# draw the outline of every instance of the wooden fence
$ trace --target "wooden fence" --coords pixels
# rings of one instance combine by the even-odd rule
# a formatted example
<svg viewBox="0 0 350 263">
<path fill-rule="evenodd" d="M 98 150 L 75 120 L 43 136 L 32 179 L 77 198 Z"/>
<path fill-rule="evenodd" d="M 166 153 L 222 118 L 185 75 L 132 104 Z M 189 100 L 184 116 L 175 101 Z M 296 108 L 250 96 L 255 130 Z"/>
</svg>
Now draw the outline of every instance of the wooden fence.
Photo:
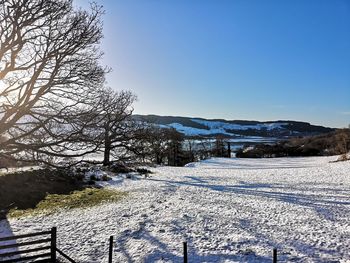
<svg viewBox="0 0 350 263">
<path fill-rule="evenodd" d="M 0 238 L 0 263 L 20 262 L 24 262 L 33 260 L 37 263 L 38 262 L 57 262 L 57 253 L 63 257 L 67 260 L 72 263 L 77 263 L 62 251 L 57 248 L 57 228 L 53 227 L 50 231 L 46 231 L 20 235 L 3 237 Z M 112 263 L 113 251 L 113 236 L 110 236 L 109 241 L 109 249 L 108 262 Z M 183 242 L 183 262 L 188 263 L 188 251 L 187 242 Z M 272 258 L 272 263 L 277 263 L 277 249 L 273 249 Z M 19 242 L 18 240 L 27 238 L 32 238 L 34 237 L 39 239 L 34 240 Z M 12 241 L 16 241 L 11 244 L 2 244 L 5 242 Z M 20 247 L 25 247 L 25 249 L 19 250 Z M 36 245 L 42 245 L 38 247 L 32 247 Z M 33 255 L 33 253 L 37 253 Z M 5 251 L 10 250 L 12 251 Z"/>
<path fill-rule="evenodd" d="M 57 253 L 59 254 L 72 263 L 76 263 L 74 260 L 57 248 L 57 228 L 53 227 L 50 231 L 45 231 L 27 234 L 13 236 L 1 237 L 0 240 L 0 263 L 21 262 L 26 262 L 35 260 L 35 262 L 57 262 Z M 20 242 L 20 240 L 27 239 L 29 238 L 33 240 L 27 241 L 27 240 Z M 7 242 L 14 241 L 13 243 L 9 244 L 3 244 Z M 23 246 L 25 249 L 20 250 Z"/>
</svg>

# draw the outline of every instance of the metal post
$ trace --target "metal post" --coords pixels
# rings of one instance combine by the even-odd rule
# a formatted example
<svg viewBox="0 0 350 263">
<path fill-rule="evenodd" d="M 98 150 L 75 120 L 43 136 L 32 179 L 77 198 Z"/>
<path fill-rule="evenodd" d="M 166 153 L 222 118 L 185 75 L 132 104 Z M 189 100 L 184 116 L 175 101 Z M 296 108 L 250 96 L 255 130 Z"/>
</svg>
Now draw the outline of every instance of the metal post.
<svg viewBox="0 0 350 263">
<path fill-rule="evenodd" d="M 57 260 L 56 252 L 57 244 L 57 229 L 56 227 L 52 227 L 51 230 L 51 258 L 52 262 L 56 262 Z"/>
<path fill-rule="evenodd" d="M 112 259 L 113 245 L 113 236 L 110 236 L 109 243 L 109 257 L 108 262 L 111 263 L 112 263 Z"/>
<path fill-rule="evenodd" d="M 184 259 L 184 263 L 188 263 L 187 250 L 187 242 L 183 242 L 183 247 Z"/>
<path fill-rule="evenodd" d="M 277 263 L 277 250 L 275 247 L 273 250 L 273 263 Z"/>
</svg>

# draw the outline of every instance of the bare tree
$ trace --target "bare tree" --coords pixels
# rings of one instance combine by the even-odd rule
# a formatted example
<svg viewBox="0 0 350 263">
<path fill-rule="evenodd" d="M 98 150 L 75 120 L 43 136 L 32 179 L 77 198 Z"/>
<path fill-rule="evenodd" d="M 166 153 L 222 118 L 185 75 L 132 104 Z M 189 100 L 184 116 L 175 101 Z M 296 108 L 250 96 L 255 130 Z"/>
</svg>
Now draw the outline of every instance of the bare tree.
<svg viewBox="0 0 350 263">
<path fill-rule="evenodd" d="M 102 54 L 97 47 L 102 36 L 102 24 L 100 19 L 103 12 L 100 6 L 91 5 L 91 11 L 74 10 L 70 0 L 0 0 L 0 136 L 5 139 L 0 141 L 0 155 L 9 157 L 15 154 L 23 159 L 27 154 L 40 160 L 44 156 L 79 156 L 95 150 L 85 143 L 88 138 L 84 138 L 84 130 L 93 120 L 90 113 L 96 110 L 92 107 L 95 89 L 104 81 L 104 75 L 107 69 L 100 66 L 98 62 Z"/>
<path fill-rule="evenodd" d="M 225 148 L 225 144 L 227 143 L 226 139 L 223 136 L 219 135 L 215 137 L 215 143 L 214 147 L 212 151 L 213 155 L 217 157 L 227 157 L 227 153 Z"/>
<path fill-rule="evenodd" d="M 348 154 L 350 147 L 350 134 L 348 129 L 344 128 L 345 129 L 340 129 L 336 131 L 335 138 L 336 142 L 335 147 L 336 151 L 341 155 L 340 159 L 343 160 L 348 160 Z"/>
<path fill-rule="evenodd" d="M 185 138 L 184 141 L 183 145 L 188 153 L 189 157 L 189 162 L 194 162 L 196 159 L 195 154 L 196 156 L 197 149 L 195 140 L 192 138 Z"/>
<path fill-rule="evenodd" d="M 162 129 L 151 124 L 142 119 L 132 117 L 132 118 L 133 127 L 132 125 L 131 133 L 133 138 L 129 142 L 128 152 L 128 156 L 133 159 L 134 162 L 149 163 L 154 163 L 161 164 L 165 155 L 165 150 L 163 146 L 166 144 L 163 134 Z"/>
<path fill-rule="evenodd" d="M 165 159 L 167 156 L 167 152 L 169 139 L 167 135 L 167 129 L 165 128 L 161 128 L 151 124 L 152 125 L 149 125 L 145 131 L 143 139 L 146 153 L 151 162 L 158 164 L 160 164 L 164 163 Z"/>
<path fill-rule="evenodd" d="M 173 128 L 168 129 L 164 130 L 166 138 L 167 138 L 167 155 L 168 165 L 173 166 L 181 166 L 182 163 L 181 160 L 183 157 L 182 145 L 184 138 L 183 134 L 180 133 Z"/>
<path fill-rule="evenodd" d="M 137 138 L 137 125 L 131 119 L 133 109 L 132 105 L 136 99 L 135 95 L 128 91 L 115 91 L 110 88 L 105 88 L 100 90 L 98 95 L 95 100 L 96 106 L 98 114 L 93 115 L 91 119 L 95 118 L 95 123 L 92 125 L 91 130 L 93 140 L 100 151 L 103 151 L 103 165 L 109 165 L 111 161 L 111 156 L 117 157 L 118 154 L 121 155 L 123 151 L 128 151 L 132 150 L 132 141 Z"/>
</svg>

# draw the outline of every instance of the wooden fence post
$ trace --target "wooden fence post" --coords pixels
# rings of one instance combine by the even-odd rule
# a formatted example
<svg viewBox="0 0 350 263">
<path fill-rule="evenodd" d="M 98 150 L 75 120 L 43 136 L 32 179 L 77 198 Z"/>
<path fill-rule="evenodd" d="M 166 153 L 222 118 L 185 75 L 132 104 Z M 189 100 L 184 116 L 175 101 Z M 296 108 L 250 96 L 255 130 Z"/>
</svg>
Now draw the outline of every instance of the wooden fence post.
<svg viewBox="0 0 350 263">
<path fill-rule="evenodd" d="M 184 263 L 188 263 L 187 250 L 187 242 L 183 242 L 183 247 L 184 259 Z"/>
<path fill-rule="evenodd" d="M 273 263 L 277 263 L 277 250 L 275 247 L 273 250 Z"/>
<path fill-rule="evenodd" d="M 231 158 L 231 145 L 230 141 L 227 142 L 228 150 L 228 156 L 226 157 Z"/>
<path fill-rule="evenodd" d="M 111 263 L 112 263 L 112 259 L 113 247 L 113 236 L 110 236 L 109 249 L 109 255 L 108 262 Z"/>
<path fill-rule="evenodd" d="M 57 229 L 56 227 L 52 227 L 51 230 L 51 258 L 52 262 L 56 262 L 57 260 L 56 252 L 57 244 Z"/>
</svg>

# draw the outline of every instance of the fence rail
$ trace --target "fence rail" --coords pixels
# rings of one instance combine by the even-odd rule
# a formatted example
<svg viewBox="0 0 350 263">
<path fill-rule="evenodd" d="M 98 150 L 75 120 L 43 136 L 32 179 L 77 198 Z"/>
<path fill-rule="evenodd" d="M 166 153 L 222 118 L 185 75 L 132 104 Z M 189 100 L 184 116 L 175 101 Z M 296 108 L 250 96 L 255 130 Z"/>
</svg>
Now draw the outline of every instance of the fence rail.
<svg viewBox="0 0 350 263">
<path fill-rule="evenodd" d="M 56 248 L 56 251 L 62 256 L 70 262 L 73 263 L 77 263 L 75 261 L 62 251 L 60 249 Z"/>
<path fill-rule="evenodd" d="M 11 240 L 25 238 L 32 237 L 42 235 L 47 235 L 52 233 L 52 229 L 51 231 L 45 231 L 33 233 L 20 235 L 4 237 L 0 238 L 0 242 L 2 241 L 6 241 Z"/>
<path fill-rule="evenodd" d="M 57 262 L 57 253 L 58 253 L 72 263 L 77 263 L 62 251 L 57 248 L 57 228 L 53 227 L 50 231 L 45 231 L 27 234 L 18 235 L 3 237 L 0 238 L 0 263 L 23 262 L 33 260 L 36 262 Z M 31 238 L 33 237 L 40 238 L 40 239 L 28 241 L 17 241 L 25 238 Z M 5 250 L 19 248 L 25 246 L 29 248 L 20 250 L 10 251 Z M 16 242 L 13 244 L 2 244 L 5 242 L 14 240 Z M 33 245 L 37 245 L 39 244 L 46 244 L 45 246 L 33 247 Z M 41 252 L 34 255 L 29 255 L 36 252 Z M 46 235 L 50 235 L 50 237 L 41 237 Z M 17 256 L 21 256 L 17 258 L 13 258 L 13 256 Z"/>
</svg>

